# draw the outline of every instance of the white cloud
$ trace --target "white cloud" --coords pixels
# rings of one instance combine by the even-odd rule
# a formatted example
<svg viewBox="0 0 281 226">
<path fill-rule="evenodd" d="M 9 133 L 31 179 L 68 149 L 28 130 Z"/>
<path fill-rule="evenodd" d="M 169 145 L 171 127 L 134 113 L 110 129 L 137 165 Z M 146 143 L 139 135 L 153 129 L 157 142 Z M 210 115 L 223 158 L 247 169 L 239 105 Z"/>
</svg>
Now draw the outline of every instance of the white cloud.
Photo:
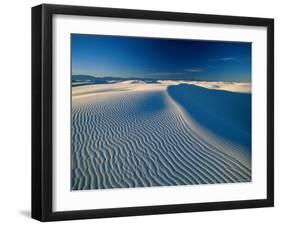
<svg viewBox="0 0 281 226">
<path fill-rule="evenodd" d="M 221 58 L 217 58 L 209 59 L 209 61 L 233 61 L 238 59 L 234 57 L 223 57 Z"/>
<path fill-rule="evenodd" d="M 155 72 L 151 73 L 148 73 L 143 75 L 150 76 L 159 76 L 174 75 L 181 75 L 185 73 L 182 72 Z"/>
<path fill-rule="evenodd" d="M 186 72 L 190 72 L 195 73 L 202 72 L 205 70 L 202 68 L 190 68 L 183 70 Z"/>
</svg>

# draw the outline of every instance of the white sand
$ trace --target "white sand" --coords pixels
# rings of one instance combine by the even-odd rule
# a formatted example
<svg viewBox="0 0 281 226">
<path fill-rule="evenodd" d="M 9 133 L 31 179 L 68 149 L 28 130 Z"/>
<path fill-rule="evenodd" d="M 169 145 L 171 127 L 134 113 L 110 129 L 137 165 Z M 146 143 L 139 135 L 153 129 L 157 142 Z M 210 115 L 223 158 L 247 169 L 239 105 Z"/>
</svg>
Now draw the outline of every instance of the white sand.
<svg viewBox="0 0 281 226">
<path fill-rule="evenodd" d="M 115 188 L 179 185 L 245 182 L 251 181 L 251 163 L 248 155 L 244 155 L 240 147 L 219 137 L 200 127 L 200 122 L 195 122 L 168 94 L 166 90 L 168 85 L 178 83 L 174 81 L 163 81 L 158 84 L 146 84 L 135 82 L 126 82 L 111 84 L 74 87 L 72 91 L 72 190 Z M 221 89 L 242 90 L 234 85 L 220 84 Z M 207 87 L 212 85 L 199 83 L 198 85 Z"/>
</svg>

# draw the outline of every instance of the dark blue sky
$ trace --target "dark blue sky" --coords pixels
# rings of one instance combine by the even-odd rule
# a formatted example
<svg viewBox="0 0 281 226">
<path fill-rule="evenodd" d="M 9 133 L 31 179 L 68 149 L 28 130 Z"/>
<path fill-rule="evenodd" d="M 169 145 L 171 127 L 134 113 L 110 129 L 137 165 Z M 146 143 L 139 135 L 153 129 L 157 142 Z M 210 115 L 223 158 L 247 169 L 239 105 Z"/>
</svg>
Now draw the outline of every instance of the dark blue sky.
<svg viewBox="0 0 281 226">
<path fill-rule="evenodd" d="M 239 42 L 206 41 L 174 39 L 152 38 L 129 37 L 119 36 L 89 35 L 71 34 L 72 48 L 72 75 L 91 75 L 99 77 L 104 77 L 108 76 L 121 77 L 155 78 L 164 79 L 193 79 L 223 81 L 251 81 L 251 43 Z"/>
</svg>

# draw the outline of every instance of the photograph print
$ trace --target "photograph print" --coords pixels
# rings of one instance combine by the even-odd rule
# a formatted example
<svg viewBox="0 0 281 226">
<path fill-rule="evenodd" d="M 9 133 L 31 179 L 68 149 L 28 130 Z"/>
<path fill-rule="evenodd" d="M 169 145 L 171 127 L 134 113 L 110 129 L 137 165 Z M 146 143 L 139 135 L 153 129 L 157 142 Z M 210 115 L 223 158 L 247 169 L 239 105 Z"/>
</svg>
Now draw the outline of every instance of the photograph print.
<svg viewBox="0 0 281 226">
<path fill-rule="evenodd" d="M 252 46 L 250 42 L 238 42 L 182 39 L 120 36 L 85 34 L 71 34 L 71 145 L 71 191 L 85 190 L 171 186 L 186 186 L 234 183 L 251 183 L 252 168 L 251 157 L 251 84 Z"/>
</svg>

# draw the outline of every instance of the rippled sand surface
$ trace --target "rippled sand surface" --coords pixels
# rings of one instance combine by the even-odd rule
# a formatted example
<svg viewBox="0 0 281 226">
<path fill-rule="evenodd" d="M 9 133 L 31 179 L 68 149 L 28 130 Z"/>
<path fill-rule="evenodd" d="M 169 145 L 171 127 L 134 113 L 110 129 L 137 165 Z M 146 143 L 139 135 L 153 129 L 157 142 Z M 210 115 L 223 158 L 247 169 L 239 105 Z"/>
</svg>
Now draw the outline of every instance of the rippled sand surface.
<svg viewBox="0 0 281 226">
<path fill-rule="evenodd" d="M 206 103 L 203 103 L 197 89 L 195 96 L 191 85 L 183 86 L 166 82 L 156 84 L 130 83 L 121 83 L 75 87 L 72 90 L 72 129 L 71 180 L 72 190 L 143 187 L 159 186 L 203 184 L 246 182 L 251 181 L 251 164 L 250 147 L 243 142 L 238 142 L 235 136 L 223 136 L 204 123 L 209 114 L 206 114 Z M 242 126 L 238 128 L 232 126 L 225 120 L 217 120 L 217 127 L 226 128 L 235 135 L 238 131 L 246 129 Z M 193 117 L 202 104 L 203 118 L 202 123 L 199 117 Z M 246 135 L 242 139 L 247 140 L 248 131 L 244 131 Z M 200 105 L 194 104 L 196 100 Z M 230 120 L 233 117 L 225 117 Z"/>
</svg>

